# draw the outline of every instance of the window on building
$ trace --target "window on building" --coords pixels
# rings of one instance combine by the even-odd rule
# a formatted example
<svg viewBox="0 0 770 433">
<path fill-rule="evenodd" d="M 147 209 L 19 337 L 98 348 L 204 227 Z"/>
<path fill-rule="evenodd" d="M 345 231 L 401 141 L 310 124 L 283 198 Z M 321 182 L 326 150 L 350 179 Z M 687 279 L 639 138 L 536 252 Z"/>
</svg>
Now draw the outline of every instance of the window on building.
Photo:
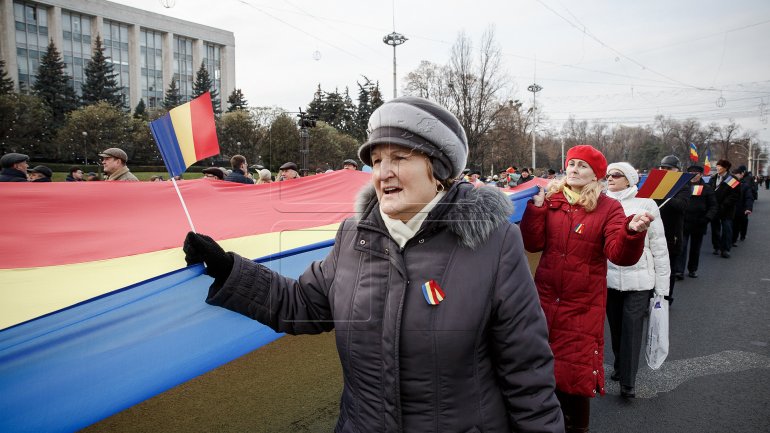
<svg viewBox="0 0 770 433">
<path fill-rule="evenodd" d="M 192 96 L 192 88 L 195 71 L 193 68 L 193 40 L 191 39 L 178 36 L 174 36 L 174 73 L 183 101 L 189 101 Z"/>
<path fill-rule="evenodd" d="M 104 20 L 103 25 L 103 34 L 105 53 L 108 62 L 112 63 L 118 85 L 122 87 L 121 93 L 123 94 L 125 108 L 129 108 L 129 91 L 130 87 L 129 76 L 129 61 L 128 38 L 128 25 L 114 21 Z"/>
<path fill-rule="evenodd" d="M 27 93 L 35 83 L 38 69 L 41 60 L 46 51 L 48 42 L 47 9 L 40 5 L 19 1 L 14 1 L 14 15 L 19 87 Z"/>
<path fill-rule="evenodd" d="M 69 11 L 62 11 L 63 55 L 67 73 L 70 75 L 70 82 L 79 97 L 82 95 L 82 86 L 85 80 L 85 76 L 84 71 L 91 58 L 91 16 L 82 15 Z"/>
<path fill-rule="evenodd" d="M 204 64 L 212 79 L 215 89 L 219 91 L 220 99 L 223 97 L 221 90 L 221 47 L 222 46 L 206 42 L 205 47 L 206 56 L 204 59 Z M 225 99 L 228 95 L 224 95 Z"/>
<path fill-rule="evenodd" d="M 162 49 L 162 33 L 142 28 L 140 36 L 142 96 L 148 108 L 156 108 L 161 106 L 164 96 L 163 74 Z"/>
</svg>

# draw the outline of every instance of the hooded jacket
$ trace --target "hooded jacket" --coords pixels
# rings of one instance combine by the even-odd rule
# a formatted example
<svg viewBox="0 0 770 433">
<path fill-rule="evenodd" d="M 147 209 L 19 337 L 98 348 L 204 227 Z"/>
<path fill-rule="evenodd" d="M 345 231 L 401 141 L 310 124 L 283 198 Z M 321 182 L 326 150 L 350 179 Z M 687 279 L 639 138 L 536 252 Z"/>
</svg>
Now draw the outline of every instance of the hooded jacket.
<svg viewBox="0 0 770 433">
<path fill-rule="evenodd" d="M 318 333 L 334 329 L 344 378 L 337 432 L 510 432 L 555 432 L 564 430 L 561 412 L 554 391 L 553 358 L 547 342 L 546 325 L 524 253 L 519 228 L 507 221 L 512 209 L 511 202 L 495 188 L 475 188 L 464 182 L 454 184 L 430 213 L 418 233 L 401 249 L 390 236 L 382 221 L 374 189 L 369 185 L 359 197 L 357 218 L 345 220 L 337 233 L 333 249 L 323 261 L 313 263 L 298 280 L 290 279 L 236 255 L 232 272 L 223 284 L 213 284 L 207 302 L 245 314 L 279 331 L 291 334 Z M 437 305 L 429 305 L 421 289 L 424 283 L 433 280 L 444 290 L 445 298 Z"/>
<path fill-rule="evenodd" d="M 626 228 L 633 216 L 626 217 L 619 202 L 604 195 L 600 195 L 596 209 L 589 213 L 580 205 L 570 205 L 561 191 L 547 198 L 542 207 L 536 207 L 530 200 L 521 223 L 524 245 L 528 252 L 543 252 L 534 278 L 549 328 L 549 340 L 555 359 L 556 388 L 564 393 L 592 397 L 598 392 L 604 396 L 604 327 L 607 290 L 607 259 L 621 266 L 629 266 L 638 262 L 643 251 L 645 232 L 631 232 Z"/>
<path fill-rule="evenodd" d="M 637 186 L 631 186 L 621 191 L 615 192 L 607 192 L 607 196 L 619 200 L 627 216 L 647 211 L 655 218 L 646 233 L 642 257 L 638 262 L 630 266 L 620 266 L 608 261 L 607 282 L 607 287 L 621 291 L 639 291 L 655 289 L 655 293 L 662 296 L 669 295 L 670 276 L 671 270 L 663 223 L 656 203 L 651 199 L 635 197 L 638 191 Z"/>
</svg>

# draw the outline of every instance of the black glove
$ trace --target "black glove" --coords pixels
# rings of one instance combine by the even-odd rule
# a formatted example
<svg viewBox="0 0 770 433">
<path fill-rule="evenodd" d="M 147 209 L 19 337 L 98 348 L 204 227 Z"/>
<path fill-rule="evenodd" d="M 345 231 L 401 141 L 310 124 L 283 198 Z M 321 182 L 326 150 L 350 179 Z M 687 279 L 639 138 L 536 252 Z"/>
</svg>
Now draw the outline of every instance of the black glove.
<svg viewBox="0 0 770 433">
<path fill-rule="evenodd" d="M 216 279 L 224 278 L 228 277 L 234 264 L 234 260 L 232 256 L 224 251 L 211 237 L 192 232 L 188 232 L 184 242 L 183 250 L 185 253 L 185 259 L 188 265 L 205 262 L 208 274 Z"/>
</svg>

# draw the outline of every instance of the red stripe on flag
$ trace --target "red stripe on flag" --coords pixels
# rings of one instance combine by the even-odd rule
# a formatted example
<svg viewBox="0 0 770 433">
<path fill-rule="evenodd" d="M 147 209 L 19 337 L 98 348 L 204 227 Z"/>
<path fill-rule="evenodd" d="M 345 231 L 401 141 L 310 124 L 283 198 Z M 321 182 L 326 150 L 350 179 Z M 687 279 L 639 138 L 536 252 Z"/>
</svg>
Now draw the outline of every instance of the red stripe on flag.
<svg viewBox="0 0 770 433">
<path fill-rule="evenodd" d="M 667 172 L 664 170 L 652 170 L 649 174 L 642 187 L 637 193 L 636 197 L 645 198 L 649 198 L 655 191 L 661 182 L 664 178 Z"/>
<path fill-rule="evenodd" d="M 196 160 L 199 161 L 207 157 L 219 154 L 219 148 L 215 125 L 213 109 L 210 93 L 207 92 L 190 102 L 190 110 L 191 114 L 193 138 L 196 155 Z"/>
</svg>

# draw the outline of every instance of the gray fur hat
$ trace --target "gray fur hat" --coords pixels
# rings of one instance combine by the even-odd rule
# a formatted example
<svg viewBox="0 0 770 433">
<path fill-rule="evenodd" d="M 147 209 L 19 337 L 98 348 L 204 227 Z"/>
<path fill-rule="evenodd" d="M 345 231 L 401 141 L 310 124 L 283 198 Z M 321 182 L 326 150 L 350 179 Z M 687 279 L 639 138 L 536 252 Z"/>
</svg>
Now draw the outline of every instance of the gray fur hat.
<svg viewBox="0 0 770 433">
<path fill-rule="evenodd" d="M 407 96 L 390 100 L 375 110 L 369 120 L 368 128 L 369 138 L 358 150 L 359 158 L 367 165 L 372 165 L 371 152 L 373 146 L 379 144 L 394 144 L 417 150 L 428 156 L 432 163 L 434 176 L 440 180 L 459 177 L 466 165 L 468 154 L 468 143 L 464 129 L 455 116 L 438 104 L 423 98 Z"/>
</svg>

